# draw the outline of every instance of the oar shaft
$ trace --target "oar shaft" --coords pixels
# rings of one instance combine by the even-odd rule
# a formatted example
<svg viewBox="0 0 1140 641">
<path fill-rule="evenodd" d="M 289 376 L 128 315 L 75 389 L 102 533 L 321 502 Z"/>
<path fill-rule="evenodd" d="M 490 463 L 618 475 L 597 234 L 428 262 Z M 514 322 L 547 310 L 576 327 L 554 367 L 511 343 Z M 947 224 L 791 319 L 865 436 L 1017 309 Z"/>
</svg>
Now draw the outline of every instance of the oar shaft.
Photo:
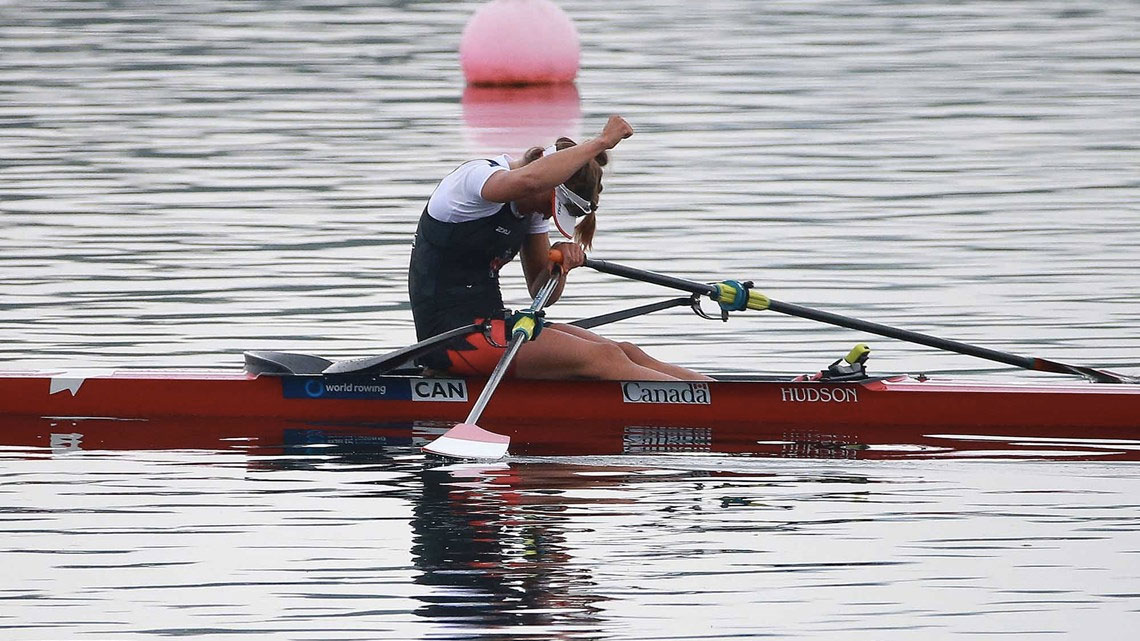
<svg viewBox="0 0 1140 641">
<path fill-rule="evenodd" d="M 716 287 L 710 284 L 702 283 L 667 275 L 616 264 L 603 260 L 587 258 L 584 265 L 598 271 L 680 290 L 696 294 L 715 297 L 717 293 Z"/>
<path fill-rule="evenodd" d="M 496 367 L 490 375 L 484 387 L 464 423 L 472 425 L 476 424 L 498 385 L 504 377 L 521 345 L 529 339 L 526 333 L 520 330 L 513 332 L 507 349 Z M 547 282 L 543 285 L 535 299 L 531 308 L 536 313 L 543 309 L 559 281 L 560 269 L 556 268 L 551 274 Z"/>
<path fill-rule="evenodd" d="M 991 360 L 1023 368 L 1035 369 L 1035 359 L 1011 354 L 871 322 L 813 309 L 794 304 L 768 299 L 768 310 L 870 333 Z M 616 264 L 602 260 L 586 258 L 585 265 L 598 271 L 673 288 L 715 298 L 718 294 L 717 288 L 713 285 Z"/>
<path fill-rule="evenodd" d="M 567 324 L 585 329 L 591 329 L 602 325 L 620 321 L 655 312 L 680 306 L 689 306 L 693 303 L 690 297 L 680 297 L 618 311 L 573 321 Z"/>
<path fill-rule="evenodd" d="M 526 335 L 519 333 L 512 336 L 507 349 L 499 365 L 489 377 L 481 393 L 464 422 L 468 424 L 476 424 L 481 415 L 491 398 L 493 393 L 509 368 L 510 363 L 521 346 L 527 339 Z"/>
<path fill-rule="evenodd" d="M 906 341 L 931 347 L 959 353 L 1027 369 L 1035 369 L 1035 359 L 989 349 L 960 342 L 853 318 L 775 300 L 769 299 L 769 309 L 780 313 Z"/>
<path fill-rule="evenodd" d="M 484 330 L 483 322 L 469 325 L 447 331 L 414 344 L 379 356 L 361 358 L 335 362 L 324 369 L 322 374 L 382 374 L 408 363 L 414 359 L 436 349 L 450 341 Z"/>
<path fill-rule="evenodd" d="M 1041 358 L 1027 357 L 897 328 L 770 299 L 757 292 L 750 292 L 746 301 L 748 308 L 758 310 L 767 309 L 781 313 L 901 340 L 984 359 L 1030 370 L 1079 375 L 1097 382 L 1114 383 L 1137 383 L 1140 379 L 1093 368 L 1062 363 Z M 735 299 L 733 286 L 707 284 L 598 260 L 587 258 L 583 264 L 598 271 L 707 296 L 717 301 L 727 303 Z"/>
</svg>

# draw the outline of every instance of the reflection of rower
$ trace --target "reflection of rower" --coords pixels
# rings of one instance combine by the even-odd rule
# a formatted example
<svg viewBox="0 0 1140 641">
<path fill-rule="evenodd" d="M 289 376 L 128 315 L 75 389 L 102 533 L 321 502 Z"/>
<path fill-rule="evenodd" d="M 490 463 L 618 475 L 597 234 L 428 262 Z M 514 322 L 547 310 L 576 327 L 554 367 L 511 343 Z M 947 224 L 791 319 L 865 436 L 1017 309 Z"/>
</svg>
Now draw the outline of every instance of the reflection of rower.
<svg viewBox="0 0 1140 641">
<path fill-rule="evenodd" d="M 509 625 L 598 627 L 600 622 L 593 613 L 602 597 L 590 592 L 594 579 L 582 564 L 572 564 L 563 523 L 570 518 L 547 512 L 535 515 L 535 503 L 546 501 L 540 495 L 519 492 L 525 479 L 506 466 L 494 468 L 431 468 L 422 471 L 423 495 L 414 507 L 412 552 L 415 565 L 421 572 L 415 582 L 436 588 L 415 614 L 438 621 L 459 620 L 481 638 L 491 638 L 476 629 Z M 545 469 L 540 481 L 543 488 L 551 488 L 557 466 Z M 583 483 L 583 477 L 575 476 L 577 484 Z"/>
</svg>

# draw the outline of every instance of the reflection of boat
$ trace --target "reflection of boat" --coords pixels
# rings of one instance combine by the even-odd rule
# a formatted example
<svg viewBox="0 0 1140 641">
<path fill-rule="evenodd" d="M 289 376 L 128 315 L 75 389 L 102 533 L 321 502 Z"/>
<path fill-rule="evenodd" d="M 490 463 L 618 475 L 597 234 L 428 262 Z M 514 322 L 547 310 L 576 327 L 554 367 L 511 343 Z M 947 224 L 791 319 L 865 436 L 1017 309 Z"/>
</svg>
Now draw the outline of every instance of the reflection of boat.
<svg viewBox="0 0 1140 641">
<path fill-rule="evenodd" d="M 61 453 L 71 451 L 189 450 L 246 450 L 259 455 L 270 455 L 285 452 L 310 452 L 336 448 L 345 451 L 377 451 L 412 446 L 412 432 L 410 423 L 384 424 L 335 425 L 254 419 L 182 417 L 162 417 L 151 419 L 127 419 L 100 417 L 79 418 L 0 416 L 0 445 Z"/>
<path fill-rule="evenodd" d="M 1140 458 L 1140 384 L 1049 384 L 941 383 L 903 377 L 840 381 L 795 381 L 773 377 L 743 377 L 704 383 L 505 380 L 483 416 L 486 425 L 511 436 L 515 455 L 720 452 L 823 457 L 926 455 L 947 449 L 992 451 L 1016 442 L 1014 449 L 1065 449 Z M 285 446 L 285 431 L 308 431 L 309 437 L 345 447 L 421 445 L 464 417 L 482 386 L 482 380 L 430 378 L 406 375 L 364 376 L 282 376 L 216 373 L 126 371 L 101 375 L 12 373 L 0 375 L 0 408 L 3 443 L 48 447 L 68 434 L 80 434 L 85 448 L 99 441 L 105 449 L 135 449 L 147 441 L 162 447 L 217 447 L 220 439 L 255 438 L 259 446 Z M 78 420 L 74 417 L 112 417 L 117 420 Z"/>
</svg>

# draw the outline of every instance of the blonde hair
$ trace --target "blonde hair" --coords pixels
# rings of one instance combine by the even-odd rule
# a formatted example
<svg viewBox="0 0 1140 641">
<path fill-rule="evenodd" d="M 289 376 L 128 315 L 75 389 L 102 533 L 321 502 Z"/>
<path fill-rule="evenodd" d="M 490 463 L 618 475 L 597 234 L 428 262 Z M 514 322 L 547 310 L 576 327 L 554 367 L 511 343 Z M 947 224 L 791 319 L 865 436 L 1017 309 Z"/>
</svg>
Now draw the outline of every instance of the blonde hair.
<svg viewBox="0 0 1140 641">
<path fill-rule="evenodd" d="M 576 224 L 574 233 L 575 241 L 590 250 L 596 229 L 596 212 L 603 187 L 602 182 L 603 168 L 608 162 L 608 154 L 603 151 L 587 162 L 564 183 L 569 189 L 590 202 L 590 210 L 583 219 Z M 532 162 L 543 156 L 543 147 L 533 147 L 524 154 L 525 163 Z M 566 137 L 560 137 L 555 143 L 555 148 L 559 151 L 576 145 L 575 141 Z"/>
</svg>

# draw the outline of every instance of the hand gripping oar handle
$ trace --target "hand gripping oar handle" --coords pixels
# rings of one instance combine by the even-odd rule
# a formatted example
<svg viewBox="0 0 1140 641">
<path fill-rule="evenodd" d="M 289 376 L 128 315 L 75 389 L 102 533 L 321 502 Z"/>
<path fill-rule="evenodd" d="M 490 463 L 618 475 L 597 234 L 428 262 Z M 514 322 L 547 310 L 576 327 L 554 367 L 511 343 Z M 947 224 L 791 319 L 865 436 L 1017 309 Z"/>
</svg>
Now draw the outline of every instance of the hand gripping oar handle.
<svg viewBox="0 0 1140 641">
<path fill-rule="evenodd" d="M 1021 356 L 920 333 L 844 316 L 771 299 L 756 292 L 748 291 L 747 308 L 759 310 L 765 309 L 789 315 L 879 335 L 1006 364 L 1030 370 L 1079 375 L 1100 383 L 1138 383 L 1140 379 L 1098 369 L 1062 363 L 1042 358 Z M 730 302 L 737 292 L 731 285 L 702 283 L 612 263 L 607 261 L 587 258 L 584 265 L 602 272 L 707 296 L 719 302 Z"/>
</svg>

